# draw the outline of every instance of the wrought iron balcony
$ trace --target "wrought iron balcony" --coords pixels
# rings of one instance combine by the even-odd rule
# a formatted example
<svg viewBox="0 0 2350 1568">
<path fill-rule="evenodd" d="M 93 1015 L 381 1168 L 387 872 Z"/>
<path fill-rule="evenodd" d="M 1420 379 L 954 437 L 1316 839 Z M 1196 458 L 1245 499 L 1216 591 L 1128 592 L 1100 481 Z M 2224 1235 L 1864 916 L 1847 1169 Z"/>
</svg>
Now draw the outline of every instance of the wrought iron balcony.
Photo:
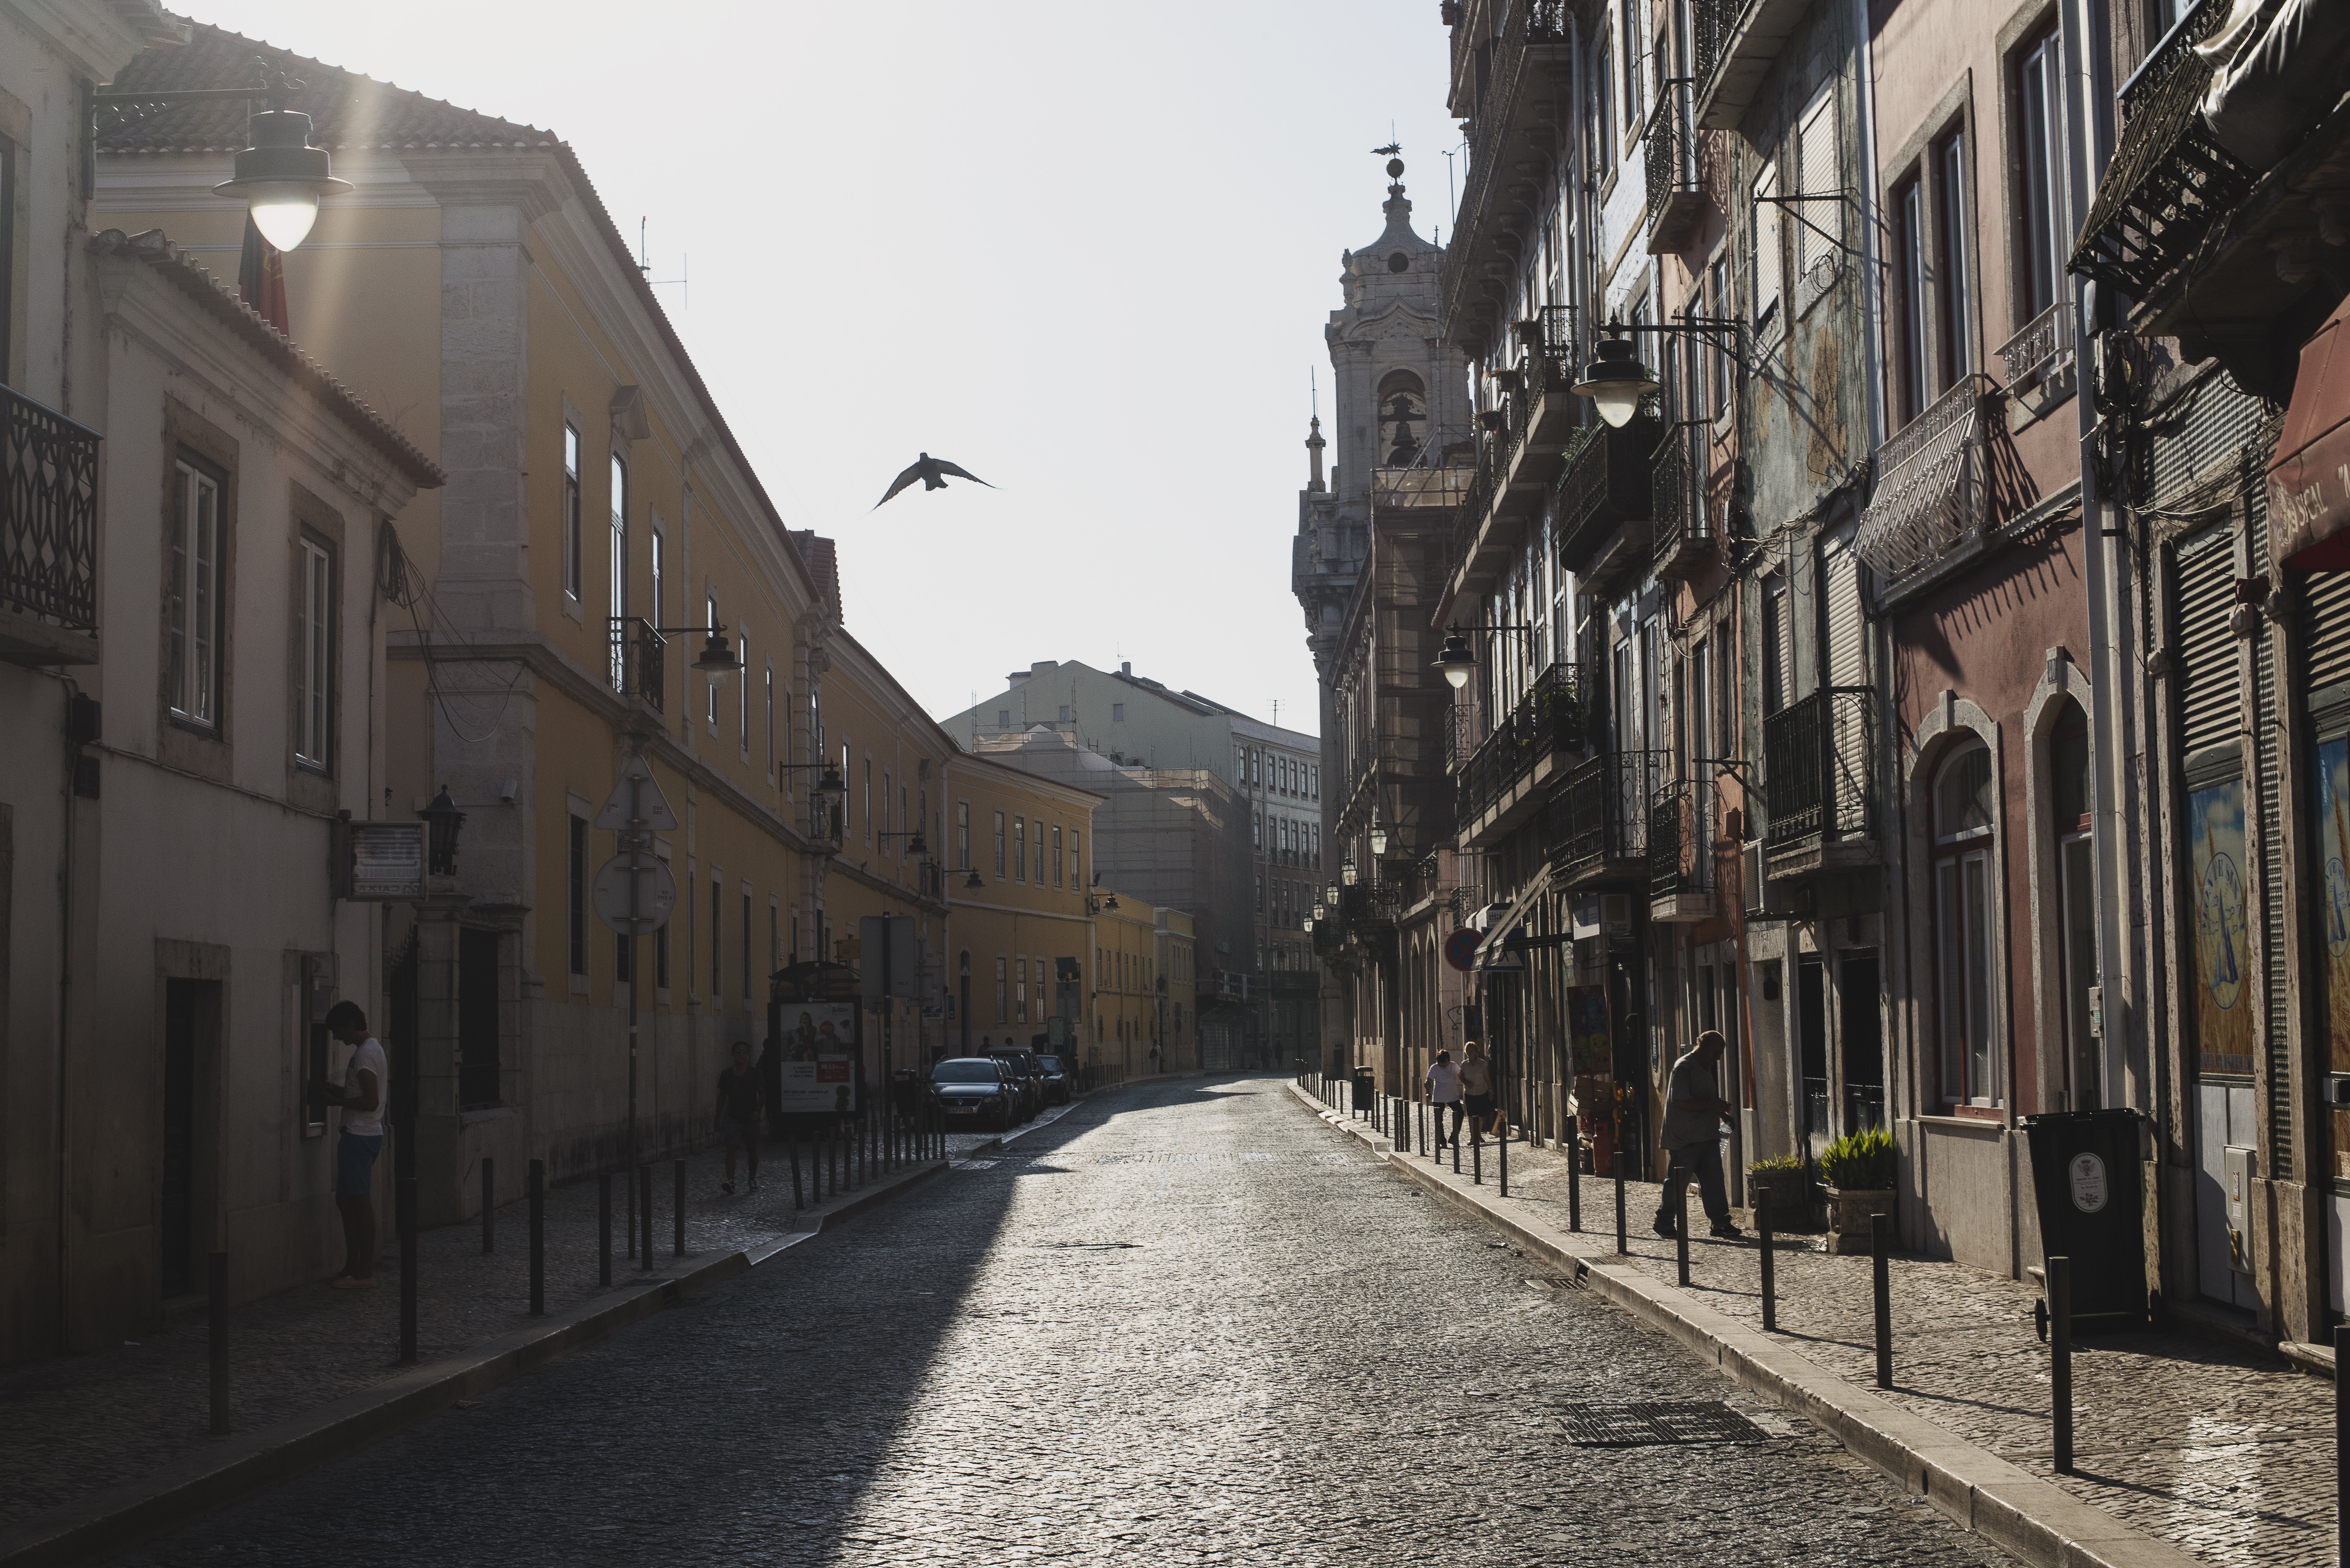
<svg viewBox="0 0 2350 1568">
<path fill-rule="evenodd" d="M 1647 248 L 1650 254 L 1676 254 L 1690 239 L 1702 217 L 1706 204 L 1692 121 L 1692 84 L 1675 81 L 1665 88 L 1647 127 L 1645 165 L 1649 232 Z"/>
<path fill-rule="evenodd" d="M 1812 0 L 1692 0 L 1690 73 L 1695 78 L 1695 123 L 1700 129 L 1737 130 L 1748 109 L 1762 96 L 1773 68 L 1813 12 Z"/>
<path fill-rule="evenodd" d="M 1533 791 L 1547 780 L 1564 753 L 1582 748 L 1587 725 L 1584 681 L 1578 666 L 1556 663 L 1538 676 L 1522 699 L 1456 773 L 1458 818 L 1467 837 L 1482 840 L 1514 824 L 1513 820 L 1484 821 L 1488 814 L 1507 798 Z"/>
<path fill-rule="evenodd" d="M 2215 69 L 2195 48 L 2220 28 L 2231 8 L 2226 0 L 2205 0 L 2160 43 L 2120 92 L 2123 129 L 2071 259 L 2068 270 L 2097 278 L 2132 296 L 2141 296 L 2191 253 L 2216 220 L 2251 193 L 2255 175 L 2218 144 L 2199 111 Z"/>
<path fill-rule="evenodd" d="M 1569 446 L 1558 483 L 1555 550 L 1564 569 L 1598 583 L 1627 562 L 1607 547 L 1621 531 L 1626 545 L 1645 551 L 1653 501 L 1653 464 L 1660 431 L 1659 421 L 1644 412 L 1618 430 L 1599 424 L 1585 427 Z"/>
<path fill-rule="evenodd" d="M 1573 101 L 1575 60 L 1566 0 L 1503 0 L 1499 33 L 1472 42 L 1462 29 L 1456 33 L 1454 111 L 1469 122 L 1470 161 L 1440 271 L 1441 315 L 1448 333 L 1473 354 L 1482 357 L 1503 330 L 1500 296 L 1486 293 L 1484 283 L 1510 272 L 1541 222 L 1536 182 L 1521 177 L 1519 165 L 1531 157 L 1546 162 L 1555 156 L 1570 125 L 1560 106 Z"/>
<path fill-rule="evenodd" d="M 637 617 L 614 617 L 609 621 L 608 678 L 618 693 L 640 700 L 657 711 L 664 707 L 665 680 L 665 640 L 650 622 Z"/>
<path fill-rule="evenodd" d="M 1576 766 L 1568 774 L 1564 791 L 1567 832 L 1563 843 L 1554 846 L 1555 862 L 1571 888 L 1634 883 L 1645 878 L 1651 805 L 1669 755 L 1657 750 L 1604 753 Z"/>
<path fill-rule="evenodd" d="M 1764 758 L 1763 791 L 1770 815 L 1765 845 L 1774 877 L 1840 865 L 1873 864 L 1877 792 L 1877 692 L 1867 687 L 1824 687 L 1763 720 Z M 1811 866 L 1782 864 L 1790 856 Z"/>
<path fill-rule="evenodd" d="M 1856 551 L 1885 578 L 1895 581 L 1935 565 L 1980 535 L 1988 521 L 1988 487 L 1983 461 L 1985 386 L 1981 377 L 1970 374 L 1893 436 L 1875 455 L 1875 490 L 1856 533 Z"/>
<path fill-rule="evenodd" d="M 1703 497 L 1697 488 L 1689 457 L 1689 433 L 1676 431 L 1657 449 L 1651 524 L 1651 560 L 1654 572 L 1662 580 L 1679 580 L 1714 555 L 1716 545 Z"/>
<path fill-rule="evenodd" d="M 2023 327 L 1999 352 L 2005 369 L 2009 389 L 2019 393 L 2040 385 L 2072 359 L 2074 349 L 2073 308 L 2071 300 L 2060 300 Z"/>
<path fill-rule="evenodd" d="M 0 609 L 8 612 L 11 623 L 0 632 L 0 658 L 33 664 L 90 662 L 95 659 L 98 520 L 97 481 L 99 434 L 5 387 L 0 387 L 0 413 L 6 424 L 0 440 Z"/>
<path fill-rule="evenodd" d="M 1471 759 L 1486 736 L 1482 710 L 1474 701 L 1460 701 L 1447 710 L 1443 726 L 1445 741 L 1445 764 L 1448 772 L 1456 772 Z"/>
<path fill-rule="evenodd" d="M 1716 789 L 1711 773 L 1702 776 L 1669 781 L 1657 792 L 1650 808 L 1648 850 L 1652 918 L 1670 921 L 1697 920 L 1713 913 L 1715 817 Z"/>
</svg>

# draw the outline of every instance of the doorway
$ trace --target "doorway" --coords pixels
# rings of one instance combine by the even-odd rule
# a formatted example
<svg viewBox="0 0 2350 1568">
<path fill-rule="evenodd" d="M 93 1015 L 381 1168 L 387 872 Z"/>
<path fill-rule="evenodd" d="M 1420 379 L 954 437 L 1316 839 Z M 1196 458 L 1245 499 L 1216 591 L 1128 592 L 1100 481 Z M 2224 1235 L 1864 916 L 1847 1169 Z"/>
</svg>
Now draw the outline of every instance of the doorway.
<svg viewBox="0 0 2350 1568">
<path fill-rule="evenodd" d="M 1846 953 L 1841 963 L 1840 1032 L 1844 1073 L 1844 1130 L 1848 1133 L 1887 1127 L 1886 1116 L 1878 957 L 1873 950 Z"/>
<path fill-rule="evenodd" d="M 161 1296 L 168 1300 L 195 1292 L 195 1260 L 209 1250 L 211 1141 L 205 1135 L 205 1089 L 218 1039 L 220 988 L 218 981 L 165 979 L 159 1238 Z"/>
<path fill-rule="evenodd" d="M 502 1105 L 502 1077 L 500 977 L 501 933 L 495 929 L 462 927 L 459 931 L 458 996 L 459 1097 L 461 1110 L 487 1109 Z M 623 949 L 631 964 L 628 972 L 633 977 L 634 943 L 624 937 Z"/>
<path fill-rule="evenodd" d="M 1799 959 L 1797 1006 L 1804 1134 L 1811 1157 L 1815 1159 L 1834 1135 L 1831 1126 L 1825 990 L 1825 962 L 1819 954 L 1804 954 Z"/>
</svg>

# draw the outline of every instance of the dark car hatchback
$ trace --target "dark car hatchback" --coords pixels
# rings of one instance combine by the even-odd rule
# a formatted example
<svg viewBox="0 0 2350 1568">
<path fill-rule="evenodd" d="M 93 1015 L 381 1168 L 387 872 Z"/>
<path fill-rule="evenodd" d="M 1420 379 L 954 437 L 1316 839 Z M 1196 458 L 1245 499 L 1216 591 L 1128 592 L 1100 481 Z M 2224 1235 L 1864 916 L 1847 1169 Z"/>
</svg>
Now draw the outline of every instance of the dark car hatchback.
<svg viewBox="0 0 2350 1568">
<path fill-rule="evenodd" d="M 1065 1105 L 1070 1103 L 1072 1089 L 1066 1064 L 1063 1057 L 1051 1054 L 1037 1054 L 1035 1060 L 1042 1072 L 1042 1087 L 1045 1103 L 1051 1105 Z"/>
<path fill-rule="evenodd" d="M 1011 1077 L 1011 1067 L 993 1057 L 970 1057 L 941 1060 L 931 1071 L 929 1093 L 948 1126 L 985 1121 L 996 1130 L 1005 1130 L 1014 1124 L 1018 1090 Z"/>
</svg>

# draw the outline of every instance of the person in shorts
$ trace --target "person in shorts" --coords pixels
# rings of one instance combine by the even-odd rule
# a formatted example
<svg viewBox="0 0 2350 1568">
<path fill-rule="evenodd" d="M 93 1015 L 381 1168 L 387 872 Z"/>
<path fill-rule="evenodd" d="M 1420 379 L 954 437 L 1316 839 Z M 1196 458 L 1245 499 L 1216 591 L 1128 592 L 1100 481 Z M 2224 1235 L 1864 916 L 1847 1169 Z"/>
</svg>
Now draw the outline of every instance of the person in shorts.
<svg viewBox="0 0 2350 1568">
<path fill-rule="evenodd" d="M 1464 1044 L 1464 1058 L 1460 1068 L 1460 1084 L 1473 1142 L 1485 1136 L 1499 1137 L 1499 1122 L 1492 1063 L 1478 1042 L 1469 1041 Z"/>
<path fill-rule="evenodd" d="M 331 1036 L 354 1049 L 345 1067 L 342 1086 L 319 1085 L 313 1096 L 322 1106 L 339 1106 L 343 1112 L 335 1150 L 335 1194 L 344 1230 L 347 1254 L 346 1268 L 328 1282 L 337 1289 L 372 1288 L 379 1241 L 377 1214 L 371 1193 L 371 1177 L 384 1141 L 384 1116 L 388 1068 L 385 1049 L 369 1032 L 363 1011 L 350 1000 L 334 1002 L 323 1022 Z"/>
<path fill-rule="evenodd" d="M 759 1123 L 764 1102 L 760 1075 L 753 1065 L 751 1049 L 747 1041 L 737 1041 L 733 1046 L 733 1064 L 719 1075 L 717 1097 L 717 1127 L 725 1140 L 725 1164 L 722 1192 L 733 1194 L 737 1150 L 746 1155 L 748 1191 L 756 1192 L 759 1155 Z"/>
</svg>

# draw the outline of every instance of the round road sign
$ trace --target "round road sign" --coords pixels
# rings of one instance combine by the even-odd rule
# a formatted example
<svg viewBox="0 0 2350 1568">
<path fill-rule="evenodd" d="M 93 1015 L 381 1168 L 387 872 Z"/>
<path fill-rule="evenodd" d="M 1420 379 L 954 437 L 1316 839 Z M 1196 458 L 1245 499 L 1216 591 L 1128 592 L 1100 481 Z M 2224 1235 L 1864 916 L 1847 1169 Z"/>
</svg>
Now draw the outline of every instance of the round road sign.
<svg viewBox="0 0 2350 1568">
<path fill-rule="evenodd" d="M 1463 928 L 1454 931 L 1446 939 L 1443 948 L 1443 957 L 1448 964 L 1459 971 L 1469 971 L 1473 966 L 1475 950 L 1481 940 L 1481 934 L 1472 929 Z"/>
<path fill-rule="evenodd" d="M 600 920 L 619 934 L 630 936 L 647 935 L 668 923 L 676 900 L 676 884 L 668 866 L 649 850 L 631 850 L 617 855 L 599 870 L 593 883 L 592 903 Z"/>
</svg>

